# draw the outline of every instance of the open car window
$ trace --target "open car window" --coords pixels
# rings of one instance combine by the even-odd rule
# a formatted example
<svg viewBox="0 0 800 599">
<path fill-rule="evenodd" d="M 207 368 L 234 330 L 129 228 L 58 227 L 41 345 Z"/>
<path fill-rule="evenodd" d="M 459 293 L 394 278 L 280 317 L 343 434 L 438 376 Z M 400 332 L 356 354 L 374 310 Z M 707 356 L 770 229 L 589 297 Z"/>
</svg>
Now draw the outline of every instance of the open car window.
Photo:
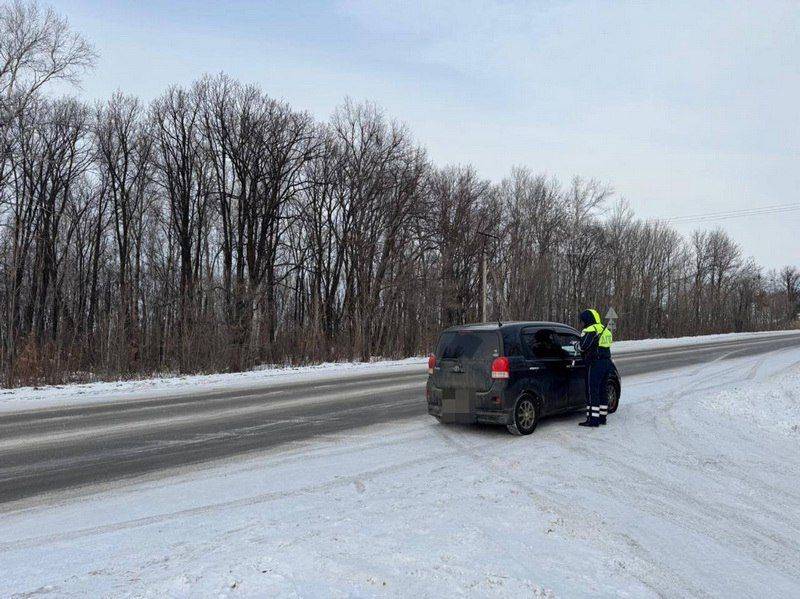
<svg viewBox="0 0 800 599">
<path fill-rule="evenodd" d="M 576 349 L 575 345 L 580 339 L 578 335 L 562 331 L 557 333 L 559 345 L 563 352 L 569 357 L 578 357 L 579 353 Z"/>
</svg>

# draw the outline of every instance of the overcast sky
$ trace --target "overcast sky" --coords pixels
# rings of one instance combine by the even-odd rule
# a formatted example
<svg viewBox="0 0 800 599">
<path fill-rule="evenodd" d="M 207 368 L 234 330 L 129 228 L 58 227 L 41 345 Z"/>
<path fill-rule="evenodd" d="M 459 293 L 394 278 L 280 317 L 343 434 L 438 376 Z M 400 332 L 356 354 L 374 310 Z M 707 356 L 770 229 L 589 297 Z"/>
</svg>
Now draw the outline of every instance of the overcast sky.
<svg viewBox="0 0 800 599">
<path fill-rule="evenodd" d="M 800 2 L 746 2 L 443 2 L 411 0 L 321 2 L 188 0 L 172 1 L 56 0 L 53 4 L 102 54 L 97 69 L 86 78 L 81 96 L 104 99 L 117 89 L 151 100 L 172 83 L 187 84 L 207 72 L 224 71 L 244 81 L 258 83 L 273 96 L 325 119 L 345 96 L 373 100 L 409 126 L 436 163 L 472 163 L 485 177 L 500 181 L 515 164 L 568 180 L 574 173 L 608 182 L 641 216 L 661 218 L 800 202 Z M 769 268 L 800 261 L 800 211 L 702 224 L 726 228 L 750 255 Z M 684 232 L 698 225 L 680 225 Z"/>
</svg>

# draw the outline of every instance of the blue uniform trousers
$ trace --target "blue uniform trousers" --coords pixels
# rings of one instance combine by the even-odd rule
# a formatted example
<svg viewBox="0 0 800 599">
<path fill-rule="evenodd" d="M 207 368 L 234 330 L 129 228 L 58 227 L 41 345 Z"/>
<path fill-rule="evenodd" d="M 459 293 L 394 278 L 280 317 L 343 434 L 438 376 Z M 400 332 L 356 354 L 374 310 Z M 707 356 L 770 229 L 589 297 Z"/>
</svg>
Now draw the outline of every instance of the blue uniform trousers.
<svg viewBox="0 0 800 599">
<path fill-rule="evenodd" d="M 586 383 L 587 395 L 587 417 L 593 421 L 603 420 L 608 413 L 607 396 L 605 386 L 606 380 L 611 370 L 611 360 L 607 358 L 600 358 L 587 364 L 587 379 Z"/>
</svg>

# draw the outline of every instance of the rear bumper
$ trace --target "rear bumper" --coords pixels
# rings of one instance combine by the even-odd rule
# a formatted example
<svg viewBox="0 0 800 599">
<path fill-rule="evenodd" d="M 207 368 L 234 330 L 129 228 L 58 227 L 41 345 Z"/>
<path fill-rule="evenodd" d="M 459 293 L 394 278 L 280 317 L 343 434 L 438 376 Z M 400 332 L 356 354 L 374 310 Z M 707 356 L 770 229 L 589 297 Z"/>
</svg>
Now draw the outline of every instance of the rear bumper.
<svg viewBox="0 0 800 599">
<path fill-rule="evenodd" d="M 478 410 L 471 412 L 457 412 L 443 411 L 441 406 L 428 403 L 428 414 L 438 418 L 442 423 L 464 424 L 485 423 L 490 424 L 507 425 L 511 420 L 511 414 L 503 411 L 488 411 Z"/>
<path fill-rule="evenodd" d="M 479 411 L 475 414 L 476 422 L 503 425 L 508 425 L 511 421 L 511 414 L 506 412 L 497 412 Z"/>
<path fill-rule="evenodd" d="M 435 405 L 428 403 L 428 413 L 433 416 L 434 416 L 444 423 L 465 424 L 475 423 L 476 419 L 474 414 L 469 412 L 457 411 L 450 409 L 442 409 L 441 405 Z"/>
<path fill-rule="evenodd" d="M 509 421 L 510 415 L 505 406 L 505 393 L 504 384 L 494 384 L 489 390 L 476 392 L 467 390 L 457 391 L 447 395 L 445 390 L 435 387 L 429 380 L 426 390 L 426 394 L 428 413 L 438 418 L 442 423 L 454 423 L 467 424 L 479 422 L 506 425 Z"/>
</svg>

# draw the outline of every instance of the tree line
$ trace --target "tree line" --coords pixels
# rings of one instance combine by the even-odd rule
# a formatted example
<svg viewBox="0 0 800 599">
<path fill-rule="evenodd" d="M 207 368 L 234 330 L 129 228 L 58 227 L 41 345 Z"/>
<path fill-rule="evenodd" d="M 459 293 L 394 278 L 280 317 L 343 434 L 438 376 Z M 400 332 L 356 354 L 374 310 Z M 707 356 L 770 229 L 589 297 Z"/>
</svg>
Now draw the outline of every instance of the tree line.
<svg viewBox="0 0 800 599">
<path fill-rule="evenodd" d="M 779 272 L 765 272 L 721 229 L 697 232 L 687 239 L 663 222 L 639 220 L 624 202 L 614 202 L 612 188 L 577 176 L 566 184 L 519 166 L 498 184 L 484 179 L 472 166 L 434 166 L 409 130 L 371 103 L 346 100 L 325 122 L 225 75 L 205 76 L 188 87 L 173 86 L 149 104 L 119 91 L 106 101 L 91 105 L 74 98 L 54 98 L 44 92 L 51 80 L 74 80 L 94 62 L 94 52 L 58 15 L 31 2 L 0 5 L 0 309 L 0 357 L 5 385 L 175 372 L 234 371 L 264 364 L 418 355 L 429 351 L 443 326 L 479 320 L 482 255 L 488 256 L 488 313 L 493 320 L 534 319 L 574 322 L 583 306 L 614 306 L 621 316 L 617 335 L 630 338 L 783 328 L 795 324 L 800 296 L 800 271 L 791 265 Z"/>
</svg>

